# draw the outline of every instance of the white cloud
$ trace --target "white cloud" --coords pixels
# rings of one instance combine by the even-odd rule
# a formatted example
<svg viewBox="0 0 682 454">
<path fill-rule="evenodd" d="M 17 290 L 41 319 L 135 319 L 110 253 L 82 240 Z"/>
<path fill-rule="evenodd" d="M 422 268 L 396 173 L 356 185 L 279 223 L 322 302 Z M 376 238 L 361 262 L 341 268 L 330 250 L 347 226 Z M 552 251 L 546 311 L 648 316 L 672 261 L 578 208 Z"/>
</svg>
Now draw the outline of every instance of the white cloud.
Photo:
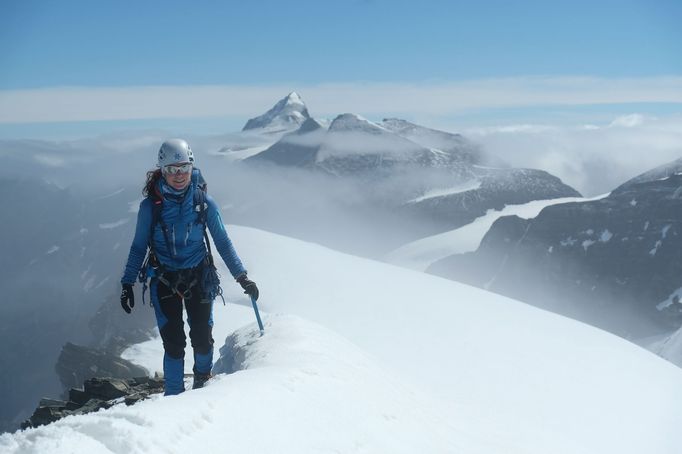
<svg viewBox="0 0 682 454">
<path fill-rule="evenodd" d="M 625 127 L 630 128 L 642 125 L 644 121 L 644 116 L 640 114 L 631 114 L 629 115 L 619 116 L 609 124 L 610 127 Z"/>
<path fill-rule="evenodd" d="M 621 79 L 586 77 L 522 77 L 431 83 L 333 83 L 310 85 L 238 86 L 234 85 L 187 86 L 93 87 L 56 87 L 50 88 L 0 91 L 0 123 L 14 123 L 168 118 L 191 118 L 234 115 L 246 117 L 258 115 L 271 107 L 274 101 L 294 89 L 300 92 L 314 115 L 334 115 L 340 112 L 357 112 L 368 116 L 407 113 L 418 115 L 445 115 L 485 109 L 554 105 L 569 106 L 629 103 L 682 103 L 682 77 L 652 77 Z"/>
</svg>

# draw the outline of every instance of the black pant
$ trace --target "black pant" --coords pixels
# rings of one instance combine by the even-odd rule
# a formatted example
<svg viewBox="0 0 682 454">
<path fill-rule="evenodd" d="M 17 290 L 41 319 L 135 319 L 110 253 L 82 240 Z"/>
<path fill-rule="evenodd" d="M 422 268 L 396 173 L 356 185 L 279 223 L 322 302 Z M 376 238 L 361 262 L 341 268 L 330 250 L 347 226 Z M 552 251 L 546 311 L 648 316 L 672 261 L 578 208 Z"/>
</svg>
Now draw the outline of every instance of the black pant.
<svg viewBox="0 0 682 454">
<path fill-rule="evenodd" d="M 156 298 L 154 302 L 159 329 L 165 352 L 170 356 L 177 359 L 184 358 L 184 350 L 186 346 L 186 339 L 183 320 L 183 299 L 166 285 L 156 279 Z M 187 314 L 190 330 L 189 334 L 195 354 L 206 355 L 211 351 L 214 341 L 212 335 L 213 320 L 212 315 L 212 303 L 200 303 L 201 296 L 200 286 L 191 289 L 191 296 L 184 299 L 184 304 Z"/>
</svg>

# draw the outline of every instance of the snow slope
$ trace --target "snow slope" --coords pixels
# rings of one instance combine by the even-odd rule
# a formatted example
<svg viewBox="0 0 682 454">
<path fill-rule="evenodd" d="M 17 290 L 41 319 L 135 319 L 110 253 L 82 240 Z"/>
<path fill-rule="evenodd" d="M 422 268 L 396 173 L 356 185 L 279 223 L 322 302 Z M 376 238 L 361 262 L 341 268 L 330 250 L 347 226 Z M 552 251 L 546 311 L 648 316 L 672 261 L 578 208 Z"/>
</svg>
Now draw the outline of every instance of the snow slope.
<svg viewBox="0 0 682 454">
<path fill-rule="evenodd" d="M 417 240 L 402 246 L 386 255 L 385 260 L 390 263 L 412 269 L 424 271 L 432 264 L 451 255 L 474 251 L 478 248 L 482 239 L 495 221 L 500 217 L 513 215 L 528 219 L 536 217 L 544 207 L 563 203 L 595 200 L 609 196 L 605 194 L 591 199 L 571 197 L 546 200 L 537 200 L 518 205 L 509 205 L 500 210 L 489 210 L 485 215 L 462 227 L 446 232 Z"/>
<path fill-rule="evenodd" d="M 170 398 L 155 397 L 132 407 L 119 406 L 93 415 L 70 417 L 44 428 L 24 432 L 17 436 L 0 438 L 2 452 L 31 453 L 89 453 L 110 452 L 127 454 L 209 452 L 262 453 L 345 452 L 410 453 L 419 452 L 457 452 L 460 447 L 452 435 L 456 430 L 428 399 L 383 372 L 374 361 L 352 344 L 320 326 L 292 316 L 273 316 L 268 319 L 266 336 L 258 338 L 258 331 L 249 326 L 235 333 L 223 349 L 224 356 L 241 358 L 237 373 L 218 376 L 204 389 Z M 222 362 L 216 365 L 216 373 L 233 372 Z"/>
<path fill-rule="evenodd" d="M 534 454 L 677 453 L 682 445 L 682 371 L 645 350 L 605 332 L 482 290 L 398 267 L 342 254 L 319 246 L 248 228 L 230 227 L 232 239 L 262 293 L 261 306 L 267 327 L 265 336 L 257 339 L 254 321 L 227 342 L 225 358 L 238 357 L 236 373 L 219 377 L 208 388 L 172 398 L 159 398 L 128 408 L 116 408 L 90 416 L 68 418 L 50 426 L 0 437 L 0 452 L 77 452 L 81 445 L 91 446 L 90 452 L 181 452 L 235 448 L 233 452 L 437 452 Z M 231 318 L 235 326 L 249 319 L 249 307 L 216 305 L 217 326 L 229 324 L 217 317 Z M 236 285 L 225 285 L 230 300 L 247 303 Z M 295 314 L 323 327 L 295 318 L 275 313 Z M 340 334 L 356 346 L 338 338 Z"/>
</svg>

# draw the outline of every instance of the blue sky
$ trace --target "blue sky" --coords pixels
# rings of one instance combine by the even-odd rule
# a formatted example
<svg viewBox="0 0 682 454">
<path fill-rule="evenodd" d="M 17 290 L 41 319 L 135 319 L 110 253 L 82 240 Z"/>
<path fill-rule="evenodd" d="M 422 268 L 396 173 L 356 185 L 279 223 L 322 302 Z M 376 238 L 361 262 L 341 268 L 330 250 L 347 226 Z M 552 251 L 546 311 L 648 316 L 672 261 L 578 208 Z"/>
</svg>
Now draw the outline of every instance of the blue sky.
<svg viewBox="0 0 682 454">
<path fill-rule="evenodd" d="M 584 111 L 593 118 L 594 112 L 625 113 L 640 105 L 645 113 L 682 112 L 682 1 L 593 1 L 549 2 L 545 1 L 413 2 L 391 1 L 284 2 L 268 1 L 236 2 L 19 1 L 2 0 L 0 10 L 0 137 L 38 134 L 57 130 L 84 131 L 140 125 L 174 128 L 183 117 L 188 128 L 216 132 L 223 127 L 237 129 L 250 116 L 258 113 L 292 90 L 299 91 L 312 110 L 328 116 L 338 107 L 373 116 L 382 112 L 446 122 L 448 118 L 480 118 L 482 122 L 529 117 L 541 106 L 558 106 L 556 113 Z M 92 108 L 62 116 L 63 99 L 70 97 L 74 104 L 85 105 L 112 88 L 123 90 L 134 88 L 133 100 L 143 88 L 174 87 L 157 110 L 141 109 L 132 102 L 114 112 Z M 529 98 L 539 77 L 554 91 L 529 106 L 517 100 L 497 105 L 458 97 L 473 84 L 485 92 L 480 99 L 494 98 L 497 82 L 524 81 Z M 434 104 L 411 106 L 360 100 L 354 106 L 333 97 L 348 99 L 356 85 L 359 93 L 380 92 L 390 99 L 410 90 L 428 90 L 432 100 L 434 86 L 452 97 L 451 104 L 469 106 L 450 111 Z M 204 107 L 194 106 L 185 114 L 181 113 L 182 87 L 215 87 L 221 93 L 208 97 Z M 596 93 L 615 79 L 622 90 L 606 98 L 569 102 L 572 93 Z M 646 88 L 646 93 L 631 97 L 629 93 Z M 141 97 L 141 103 L 155 103 L 154 98 Z M 425 99 L 414 93 L 414 105 Z M 210 106 L 210 98 L 224 107 Z"/>
</svg>

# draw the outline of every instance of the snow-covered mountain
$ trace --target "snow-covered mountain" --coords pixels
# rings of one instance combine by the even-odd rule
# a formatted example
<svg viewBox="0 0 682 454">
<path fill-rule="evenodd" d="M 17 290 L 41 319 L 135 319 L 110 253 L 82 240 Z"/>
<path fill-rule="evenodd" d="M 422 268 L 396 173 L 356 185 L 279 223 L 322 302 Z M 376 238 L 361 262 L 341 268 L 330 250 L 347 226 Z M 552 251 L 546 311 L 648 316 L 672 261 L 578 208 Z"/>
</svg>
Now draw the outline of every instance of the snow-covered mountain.
<svg viewBox="0 0 682 454">
<path fill-rule="evenodd" d="M 204 140 L 199 141 L 199 145 L 206 145 L 211 148 L 219 145 L 214 154 L 228 161 L 237 162 L 243 161 L 268 149 L 283 136 L 298 130 L 307 121 L 312 119 L 305 104 L 296 92 L 291 92 L 279 101 L 265 113 L 247 121 L 241 132 L 233 133 L 224 136 L 221 143 L 221 138 L 215 138 L 209 143 L 203 144 Z"/>
<path fill-rule="evenodd" d="M 297 92 L 292 92 L 276 103 L 272 108 L 262 115 L 248 120 L 241 131 L 257 130 L 258 132 L 275 133 L 294 130 L 298 128 L 306 119 L 310 118 L 307 108 Z"/>
<path fill-rule="evenodd" d="M 259 337 L 250 307 L 238 288 L 227 286 L 229 300 L 239 303 L 215 307 L 215 336 L 221 349 L 215 372 L 221 372 L 206 388 L 167 398 L 159 396 L 131 407 L 121 405 L 89 415 L 70 416 L 51 425 L 0 436 L 0 451 L 10 453 L 184 452 L 191 450 L 250 452 L 416 452 L 509 454 L 641 453 L 676 454 L 682 442 L 679 426 L 682 420 L 682 371 L 643 349 L 602 331 L 491 293 L 425 274 L 335 252 L 319 246 L 252 229 L 231 226 L 227 228 L 263 292 L 260 303 L 266 325 L 265 336 Z M 152 371 L 160 367 L 161 341 L 156 339 L 133 348 L 130 353 Z"/>
<path fill-rule="evenodd" d="M 405 166 L 412 166 L 424 168 L 442 168 L 458 174 L 469 175 L 469 165 L 481 163 L 481 158 L 477 153 L 475 146 L 459 136 L 426 129 L 413 124 L 410 130 L 404 121 L 403 129 L 397 127 L 402 120 L 392 120 L 387 123 L 392 129 L 370 121 L 356 114 L 346 113 L 337 116 L 326 129 L 318 122 L 307 124 L 298 131 L 284 136 L 270 148 L 252 157 L 251 161 L 263 161 L 321 170 L 333 175 L 360 175 L 371 173 L 401 170 Z M 428 144 L 438 143 L 444 149 L 436 149 L 410 139 L 419 136 Z M 299 159 L 301 155 L 307 156 L 305 160 Z M 409 133 L 415 130 L 421 134 Z"/>
<path fill-rule="evenodd" d="M 380 125 L 355 114 L 346 113 L 336 117 L 327 129 L 313 119 L 307 120 L 299 130 L 286 134 L 276 143 L 259 153 L 251 155 L 244 161 L 255 164 L 269 163 L 281 166 L 312 170 L 342 178 L 362 179 L 361 183 L 368 186 L 367 196 L 407 218 L 431 220 L 430 230 L 421 232 L 422 236 L 446 231 L 469 223 L 490 209 L 500 209 L 509 204 L 522 204 L 530 201 L 564 197 L 580 197 L 579 193 L 548 173 L 539 170 L 502 167 L 490 167 L 491 163 L 501 164 L 499 160 L 486 155 L 477 146 L 460 135 L 430 129 L 399 119 L 386 119 Z"/>
<path fill-rule="evenodd" d="M 581 319 L 629 338 L 642 338 L 677 329 L 682 321 L 682 307 L 678 298 L 682 284 L 682 263 L 679 259 L 679 251 L 682 247 L 682 159 L 639 176 L 615 189 L 607 197 L 587 202 L 562 204 L 546 207 L 533 219 L 524 219 L 514 216 L 500 218 L 493 225 L 475 252 L 449 257 L 433 264 L 428 270 L 433 273 L 475 285 Z M 532 286 L 519 284 L 524 282 L 533 282 Z"/>
</svg>

